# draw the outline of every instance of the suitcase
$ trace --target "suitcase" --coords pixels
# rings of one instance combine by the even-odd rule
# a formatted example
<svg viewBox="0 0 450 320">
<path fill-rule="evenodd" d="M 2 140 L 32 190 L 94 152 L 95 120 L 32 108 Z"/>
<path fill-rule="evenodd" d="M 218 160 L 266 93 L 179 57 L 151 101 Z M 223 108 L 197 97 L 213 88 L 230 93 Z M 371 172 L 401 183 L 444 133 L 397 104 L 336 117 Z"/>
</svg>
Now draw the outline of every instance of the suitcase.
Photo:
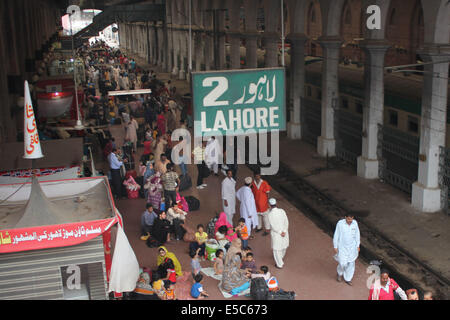
<svg viewBox="0 0 450 320">
<path fill-rule="evenodd" d="M 181 175 L 180 178 L 180 182 L 179 191 L 181 192 L 190 189 L 192 186 L 192 181 L 189 175 L 187 174 L 185 175 Z"/>
<path fill-rule="evenodd" d="M 252 299 L 255 300 L 268 300 L 269 290 L 265 280 L 262 278 L 255 278 L 251 280 L 250 293 Z"/>
<path fill-rule="evenodd" d="M 196 211 L 200 209 L 200 201 L 196 198 L 192 196 L 187 196 L 186 198 L 187 204 L 188 202 L 189 211 Z"/>
</svg>

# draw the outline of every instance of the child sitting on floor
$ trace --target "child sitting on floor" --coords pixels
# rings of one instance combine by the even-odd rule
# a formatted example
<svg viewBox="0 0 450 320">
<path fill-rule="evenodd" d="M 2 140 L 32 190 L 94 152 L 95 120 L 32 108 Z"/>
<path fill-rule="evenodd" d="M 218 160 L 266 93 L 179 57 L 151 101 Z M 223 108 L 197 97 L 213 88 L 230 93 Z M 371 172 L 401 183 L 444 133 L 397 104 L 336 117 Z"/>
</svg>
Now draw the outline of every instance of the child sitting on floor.
<svg viewBox="0 0 450 320">
<path fill-rule="evenodd" d="M 157 295 L 160 299 L 163 299 L 164 295 L 164 282 L 161 278 L 158 272 L 153 272 L 152 275 L 152 287 Z"/>
<path fill-rule="evenodd" d="M 164 291 L 163 300 L 176 300 L 176 297 L 174 288 L 174 284 L 170 283 L 166 283 L 164 287 Z"/>
<path fill-rule="evenodd" d="M 190 252 L 191 260 L 192 275 L 195 280 L 195 276 L 198 275 L 201 269 L 201 265 L 199 261 L 199 253 L 201 249 L 199 247 L 196 252 Z"/>
<path fill-rule="evenodd" d="M 167 283 L 175 285 L 176 283 L 176 276 L 175 267 L 173 261 L 170 259 L 168 259 L 166 263 L 167 269 Z"/>
<path fill-rule="evenodd" d="M 248 274 L 252 274 L 257 272 L 256 265 L 256 263 L 254 259 L 253 253 L 249 252 L 250 253 L 247 253 L 241 265 L 241 269 L 245 269 L 247 273 Z"/>
<path fill-rule="evenodd" d="M 206 248 L 206 242 L 208 239 L 208 234 L 204 231 L 204 227 L 201 223 L 197 227 L 197 231 L 195 234 L 195 241 L 190 243 L 190 252 L 195 252 L 199 248 L 201 249 L 199 253 L 199 257 L 200 256 L 202 260 L 204 260 Z"/>
<path fill-rule="evenodd" d="M 216 260 L 214 266 L 215 273 L 216 275 L 220 275 L 223 273 L 224 267 L 224 263 L 223 259 L 224 255 L 224 251 L 222 249 L 218 249 L 216 252 Z"/>
<path fill-rule="evenodd" d="M 190 292 L 192 297 L 198 299 L 202 299 L 205 297 L 209 297 L 205 290 L 204 292 L 203 286 L 201 283 L 203 279 L 203 277 L 201 274 L 197 274 L 194 279 L 196 281 L 195 282 L 191 288 L 191 292 Z"/>
<path fill-rule="evenodd" d="M 252 279 L 260 277 L 264 279 L 266 282 L 271 278 L 271 274 L 267 266 L 261 266 L 259 271 L 250 275 Z"/>
</svg>

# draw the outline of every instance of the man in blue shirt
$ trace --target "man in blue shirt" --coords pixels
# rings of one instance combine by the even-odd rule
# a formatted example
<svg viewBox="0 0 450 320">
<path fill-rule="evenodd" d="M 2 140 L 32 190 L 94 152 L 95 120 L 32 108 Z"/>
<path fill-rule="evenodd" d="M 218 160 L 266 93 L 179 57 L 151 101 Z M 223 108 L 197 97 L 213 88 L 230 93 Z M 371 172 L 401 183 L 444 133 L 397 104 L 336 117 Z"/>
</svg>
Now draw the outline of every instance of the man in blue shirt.
<svg viewBox="0 0 450 320">
<path fill-rule="evenodd" d="M 142 214 L 141 219 L 141 223 L 142 235 L 140 239 L 143 241 L 145 241 L 151 236 L 150 233 L 151 230 L 155 219 L 159 217 L 153 209 L 153 207 L 151 203 L 147 203 L 145 212 Z"/>
<path fill-rule="evenodd" d="M 125 162 L 126 164 L 127 160 L 126 158 L 123 162 L 119 161 L 118 157 L 120 153 L 120 150 L 113 148 L 111 153 L 109 154 L 108 159 L 110 167 L 113 190 L 116 199 L 120 199 L 121 197 L 122 180 L 120 172 L 120 169 L 124 162 Z"/>
</svg>

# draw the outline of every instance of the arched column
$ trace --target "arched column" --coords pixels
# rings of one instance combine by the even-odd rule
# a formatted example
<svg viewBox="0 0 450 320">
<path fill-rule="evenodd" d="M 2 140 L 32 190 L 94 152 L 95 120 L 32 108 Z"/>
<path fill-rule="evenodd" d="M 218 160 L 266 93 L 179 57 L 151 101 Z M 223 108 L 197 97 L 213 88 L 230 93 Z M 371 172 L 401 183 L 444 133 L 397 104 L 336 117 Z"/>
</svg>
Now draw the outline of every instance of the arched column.
<svg viewBox="0 0 450 320">
<path fill-rule="evenodd" d="M 280 24 L 281 6 L 281 2 L 279 1 L 264 0 L 265 29 L 263 37 L 264 37 L 265 47 L 266 51 L 265 62 L 265 67 L 278 67 L 278 43 L 280 39 L 280 36 L 277 30 Z"/>
<path fill-rule="evenodd" d="M 320 3 L 321 10 L 323 35 L 319 38 L 319 42 L 323 49 L 322 82 L 322 95 L 321 118 L 321 135 L 318 139 L 317 148 L 317 153 L 323 157 L 335 156 L 335 152 L 336 142 L 334 132 L 334 110 L 337 106 L 339 96 L 338 75 L 338 65 L 341 45 L 342 41 L 339 34 L 340 30 L 340 18 L 344 0 L 322 0 Z"/>
<path fill-rule="evenodd" d="M 365 66 L 364 70 L 365 88 L 365 93 L 363 113 L 362 155 L 357 159 L 357 172 L 358 176 L 366 179 L 377 179 L 379 176 L 379 168 L 380 162 L 378 158 L 378 136 L 379 126 L 383 125 L 384 111 L 384 76 L 385 56 L 387 51 L 390 46 L 385 40 L 386 18 L 381 21 L 381 30 L 369 31 L 366 27 L 365 38 L 368 39 L 360 44 L 365 53 Z M 382 11 L 387 13 L 390 4 L 390 0 L 369 1 L 365 0 L 362 7 L 365 13 L 368 6 L 374 4 L 378 5 Z"/>
<path fill-rule="evenodd" d="M 439 162 L 440 148 L 445 146 L 447 108 L 449 65 L 450 55 L 443 46 L 448 46 L 450 31 L 448 20 L 450 13 L 450 6 L 447 0 L 422 0 L 425 26 L 424 33 L 425 48 L 419 52 L 426 64 L 424 68 L 422 100 L 422 108 L 418 181 L 412 185 L 412 206 L 424 212 L 435 212 L 441 210 L 440 196 L 442 191 L 439 184 Z"/>
<path fill-rule="evenodd" d="M 290 118 L 290 122 L 288 125 L 288 137 L 291 139 L 301 139 L 301 103 L 304 96 L 305 76 L 305 44 L 308 38 L 303 34 L 289 34 L 289 40 L 291 44 L 291 61 L 290 98 L 292 105 Z"/>
</svg>

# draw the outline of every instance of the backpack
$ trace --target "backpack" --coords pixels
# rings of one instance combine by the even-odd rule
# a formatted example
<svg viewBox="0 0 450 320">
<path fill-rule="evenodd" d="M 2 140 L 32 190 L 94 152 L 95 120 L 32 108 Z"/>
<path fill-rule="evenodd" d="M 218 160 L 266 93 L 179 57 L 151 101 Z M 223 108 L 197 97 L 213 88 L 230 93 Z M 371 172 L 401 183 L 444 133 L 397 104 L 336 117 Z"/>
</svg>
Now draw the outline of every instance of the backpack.
<svg viewBox="0 0 450 320">
<path fill-rule="evenodd" d="M 210 220 L 210 221 L 207 226 L 206 231 L 209 236 L 213 238 L 215 238 L 215 225 L 218 219 L 218 217 L 217 216 Z"/>
<path fill-rule="evenodd" d="M 195 211 L 200 209 L 200 201 L 196 198 L 192 196 L 189 196 L 185 197 L 187 204 L 188 202 L 189 211 Z"/>
<path fill-rule="evenodd" d="M 265 280 L 263 278 L 259 277 L 251 280 L 250 293 L 252 299 L 255 300 L 268 300 L 269 290 Z"/>
<path fill-rule="evenodd" d="M 192 181 L 189 175 L 187 174 L 185 175 L 180 176 L 180 180 L 179 191 L 181 192 L 190 189 L 192 186 Z"/>
</svg>

